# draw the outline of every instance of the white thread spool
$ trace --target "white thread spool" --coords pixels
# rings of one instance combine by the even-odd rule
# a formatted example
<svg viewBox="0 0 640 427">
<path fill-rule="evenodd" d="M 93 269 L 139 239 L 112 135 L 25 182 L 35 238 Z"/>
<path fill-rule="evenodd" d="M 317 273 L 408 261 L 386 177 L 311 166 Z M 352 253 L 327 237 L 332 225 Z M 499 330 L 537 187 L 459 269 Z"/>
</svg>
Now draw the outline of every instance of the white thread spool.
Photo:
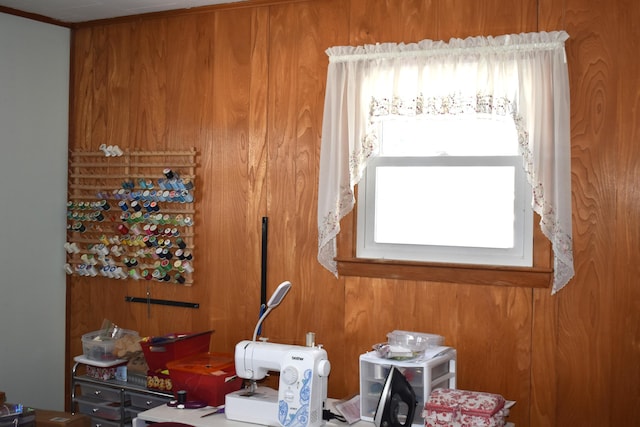
<svg viewBox="0 0 640 427">
<path fill-rule="evenodd" d="M 313 332 L 307 332 L 306 335 L 306 346 L 309 347 L 314 347 L 315 345 L 315 333 Z"/>
</svg>

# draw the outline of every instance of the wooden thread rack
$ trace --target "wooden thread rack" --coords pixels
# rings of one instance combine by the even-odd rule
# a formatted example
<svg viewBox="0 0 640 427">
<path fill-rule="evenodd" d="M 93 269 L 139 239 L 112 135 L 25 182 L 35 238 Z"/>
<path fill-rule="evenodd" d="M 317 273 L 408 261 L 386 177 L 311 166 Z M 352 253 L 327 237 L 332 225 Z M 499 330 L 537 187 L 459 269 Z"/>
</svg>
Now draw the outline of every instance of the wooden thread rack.
<svg viewBox="0 0 640 427">
<path fill-rule="evenodd" d="M 118 156 L 107 156 L 105 152 L 70 151 L 69 159 L 69 191 L 67 207 L 67 261 L 65 268 L 68 274 L 119 279 L 150 280 L 192 286 L 194 247 L 195 212 L 196 150 L 185 151 L 148 151 L 124 152 Z"/>
</svg>

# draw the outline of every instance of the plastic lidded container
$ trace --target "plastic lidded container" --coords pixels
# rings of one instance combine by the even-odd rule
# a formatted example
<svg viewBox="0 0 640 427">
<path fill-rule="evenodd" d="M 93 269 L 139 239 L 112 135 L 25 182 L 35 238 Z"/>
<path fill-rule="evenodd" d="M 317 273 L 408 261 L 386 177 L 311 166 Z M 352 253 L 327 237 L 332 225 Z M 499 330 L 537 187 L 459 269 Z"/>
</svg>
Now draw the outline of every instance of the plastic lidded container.
<svg viewBox="0 0 640 427">
<path fill-rule="evenodd" d="M 234 354 L 206 352 L 208 353 L 200 353 L 181 359 L 168 362 L 169 373 L 173 384 L 174 393 L 177 397 L 177 390 L 185 390 L 190 399 L 204 401 L 211 406 L 218 406 L 224 404 L 226 394 L 239 390 L 242 386 L 243 380 L 236 375 L 234 359 Z"/>
<path fill-rule="evenodd" d="M 114 337 L 105 337 L 103 330 L 91 332 L 83 335 L 82 337 L 83 355 L 88 359 L 98 361 L 113 361 L 118 359 L 116 352 L 116 345 L 118 341 L 126 336 L 131 335 L 135 340 L 139 340 L 139 334 L 135 331 L 124 329 L 119 329 Z"/>
<path fill-rule="evenodd" d="M 420 352 L 425 351 L 428 347 L 441 346 L 444 344 L 444 337 L 440 335 L 425 333 L 413 332 L 401 330 L 395 330 L 387 334 L 387 336 L 389 345 L 401 347 L 409 350 L 413 352 Z"/>
</svg>

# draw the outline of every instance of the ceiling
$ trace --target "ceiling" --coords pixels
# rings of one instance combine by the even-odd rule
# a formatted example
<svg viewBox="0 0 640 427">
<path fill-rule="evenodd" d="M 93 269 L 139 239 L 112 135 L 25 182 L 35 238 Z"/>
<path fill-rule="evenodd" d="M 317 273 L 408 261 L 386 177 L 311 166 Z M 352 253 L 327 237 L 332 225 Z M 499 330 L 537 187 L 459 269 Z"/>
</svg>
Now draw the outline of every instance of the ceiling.
<svg viewBox="0 0 640 427">
<path fill-rule="evenodd" d="M 0 5 L 23 12 L 34 14 L 66 23 L 75 23 L 133 15 L 164 11 L 238 2 L 247 0 L 0 0 Z"/>
</svg>

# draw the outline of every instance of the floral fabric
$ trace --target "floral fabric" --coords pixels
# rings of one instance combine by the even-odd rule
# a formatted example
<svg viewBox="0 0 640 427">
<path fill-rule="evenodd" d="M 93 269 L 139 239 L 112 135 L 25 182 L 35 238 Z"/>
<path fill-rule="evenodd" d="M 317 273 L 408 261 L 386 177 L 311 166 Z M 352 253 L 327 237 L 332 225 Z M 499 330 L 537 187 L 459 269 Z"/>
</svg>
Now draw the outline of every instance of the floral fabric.
<svg viewBox="0 0 640 427">
<path fill-rule="evenodd" d="M 435 389 L 430 394 L 423 412 L 426 427 L 446 426 L 451 427 L 501 427 L 505 425 L 505 418 L 508 414 L 503 397 L 497 394 L 451 389 Z"/>
</svg>

